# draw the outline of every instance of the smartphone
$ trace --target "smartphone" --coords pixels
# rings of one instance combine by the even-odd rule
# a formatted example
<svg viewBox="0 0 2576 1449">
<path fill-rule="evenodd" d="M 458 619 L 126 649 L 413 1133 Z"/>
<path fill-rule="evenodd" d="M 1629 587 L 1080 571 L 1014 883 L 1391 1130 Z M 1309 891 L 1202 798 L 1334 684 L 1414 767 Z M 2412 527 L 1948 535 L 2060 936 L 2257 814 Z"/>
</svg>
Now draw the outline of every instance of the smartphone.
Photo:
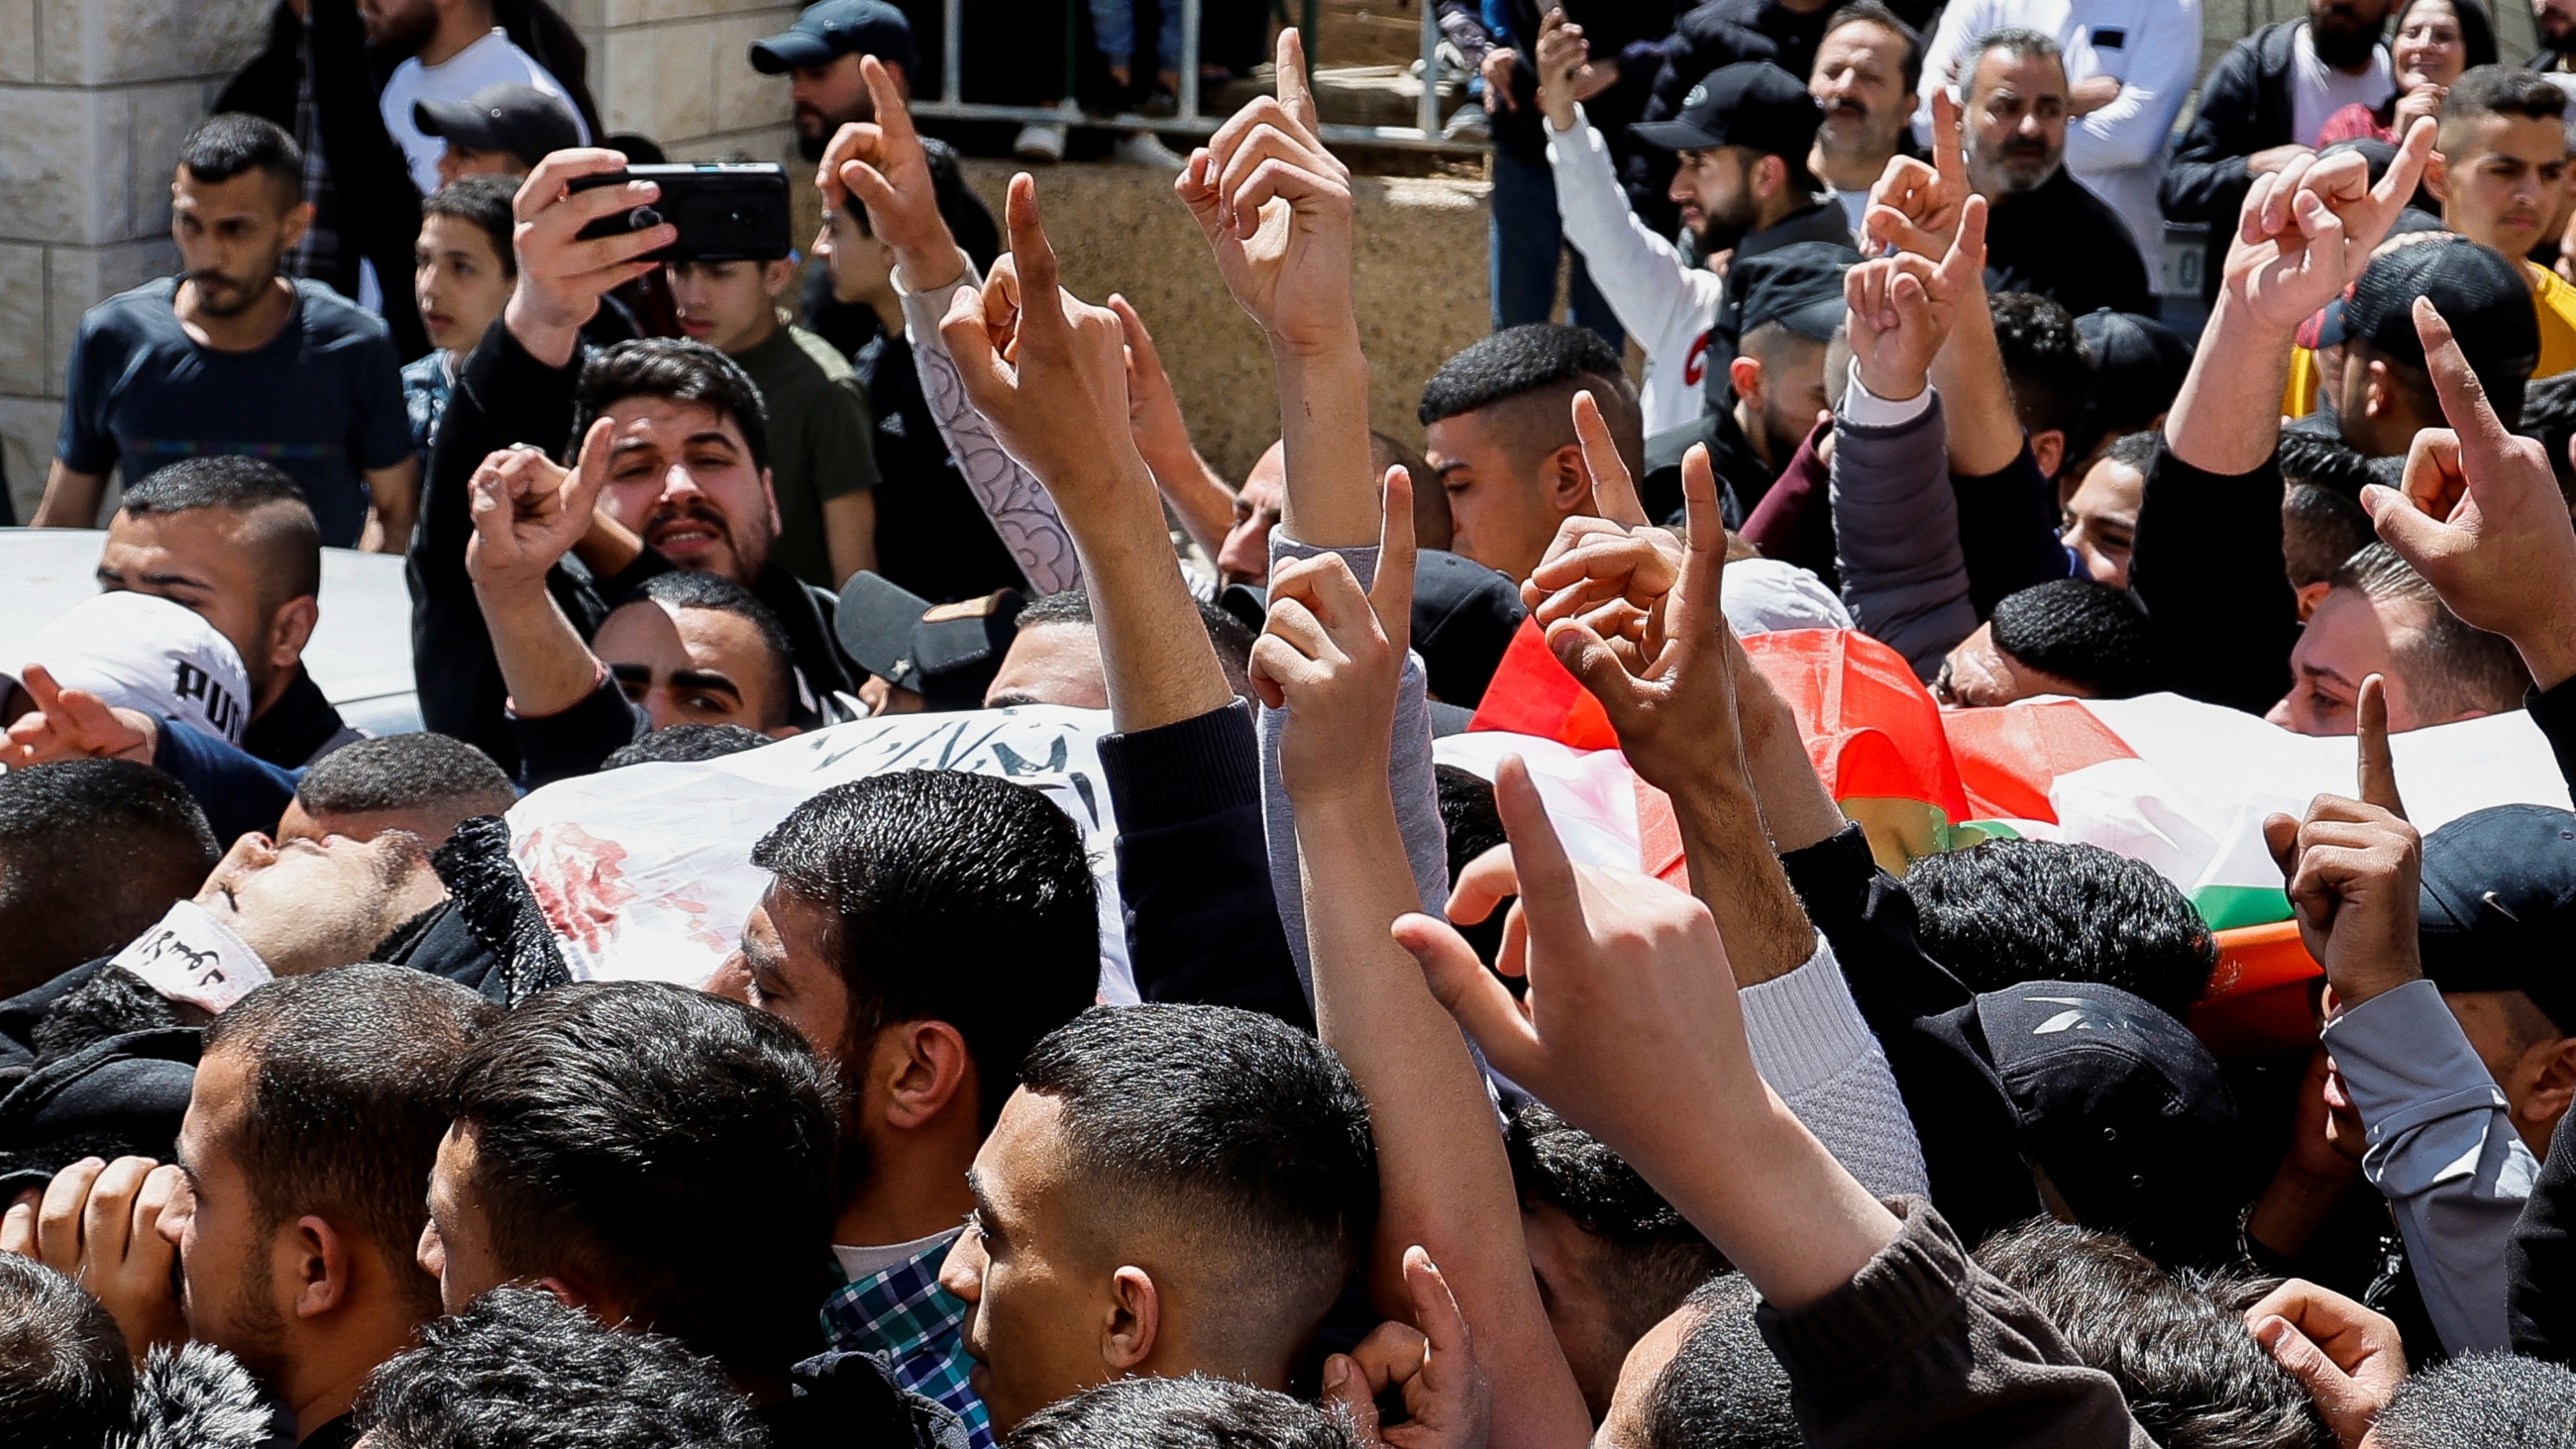
<svg viewBox="0 0 2576 1449">
<path fill-rule="evenodd" d="M 632 180 L 654 181 L 661 188 L 657 200 L 593 221 L 578 234 L 585 240 L 623 235 L 669 222 L 678 227 L 677 241 L 638 259 L 660 261 L 773 260 L 791 254 L 789 194 L 785 167 L 776 163 L 639 164 L 619 171 L 580 176 L 569 184 L 573 191 L 623 185 Z"/>
</svg>

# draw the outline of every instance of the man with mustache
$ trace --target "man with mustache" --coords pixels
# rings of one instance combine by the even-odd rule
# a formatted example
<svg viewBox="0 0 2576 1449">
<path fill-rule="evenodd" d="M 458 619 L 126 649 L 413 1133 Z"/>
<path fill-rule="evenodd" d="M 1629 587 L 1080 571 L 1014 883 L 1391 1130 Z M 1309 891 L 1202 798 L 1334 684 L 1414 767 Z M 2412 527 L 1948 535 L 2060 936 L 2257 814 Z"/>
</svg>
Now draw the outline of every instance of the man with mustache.
<svg viewBox="0 0 2576 1449">
<path fill-rule="evenodd" d="M 2063 54 L 2054 38 L 2031 29 L 2005 29 L 1982 36 L 1963 56 L 1961 92 L 1969 185 L 1990 203 L 1986 275 L 1989 292 L 2030 292 L 2055 299 L 2073 316 L 2105 308 L 2153 316 L 2156 306 L 2143 260 L 2127 223 L 2064 168 L 2071 105 Z"/>
<path fill-rule="evenodd" d="M 292 478 L 312 510 L 322 544 L 349 548 L 366 536 L 384 551 L 402 552 L 411 532 L 418 482 L 396 356 L 386 323 L 316 282 L 288 280 L 282 261 L 313 222 L 313 204 L 299 200 L 303 166 L 300 150 L 283 129 L 255 117 L 227 113 L 199 125 L 181 144 L 172 188 L 171 232 L 183 270 L 113 297 L 84 313 L 70 364 L 62 427 L 35 526 L 95 527 L 108 473 L 122 463 L 130 481 L 189 456 L 251 454 L 271 459 Z"/>
<path fill-rule="evenodd" d="M 2275 172 L 2314 148 L 2327 117 L 2355 101 L 2375 108 L 2395 93 L 2391 61 L 2380 37 L 2393 0 L 2309 0 L 2306 19 L 2273 23 L 2236 44 L 2210 71 L 2202 87 L 2197 115 L 2158 188 L 2164 217 L 2178 223 L 2203 223 L 2211 228 L 2201 277 L 2203 298 L 2214 300 L 2236 217 L 2254 176 Z"/>
<path fill-rule="evenodd" d="M 749 64 L 766 75 L 789 74 L 799 153 L 817 163 L 843 124 L 875 121 L 875 105 L 860 70 L 863 57 L 876 55 L 905 101 L 910 102 L 917 51 L 910 24 L 903 12 L 884 0 L 824 0 L 806 8 L 789 30 L 750 45 Z M 992 267 L 1000 237 L 991 213 L 965 183 L 955 150 L 942 140 L 921 137 L 941 218 L 980 272 Z M 835 300 L 828 268 L 816 267 L 808 279 L 801 303 L 810 328 L 847 356 L 865 346 L 874 332 L 865 303 Z"/>
<path fill-rule="evenodd" d="M 1824 110 L 1808 168 L 1834 189 L 1855 232 L 1861 227 L 1870 190 L 1895 154 L 1919 155 L 1907 124 L 1916 112 L 1914 92 L 1925 62 L 1922 35 L 1879 0 L 1853 0 L 1834 12 L 1819 46 L 1807 88 Z"/>
<path fill-rule="evenodd" d="M 779 518 L 771 477 L 772 435 L 761 394 L 742 368 L 713 347 L 684 339 L 649 339 L 586 351 L 579 334 L 607 291 L 661 264 L 639 259 L 674 240 L 671 225 L 589 241 L 576 235 L 593 220 L 650 202 L 660 193 L 650 181 L 572 192 L 573 178 L 623 168 L 622 154 L 575 149 L 545 158 L 514 198 L 518 278 L 501 320 L 461 366 L 433 453 L 421 538 L 411 569 L 415 677 L 428 727 L 474 743 L 515 774 L 523 752 L 511 726 L 509 696 L 466 562 L 479 478 L 513 469 L 513 456 L 534 450 L 572 465 L 596 448 L 604 474 L 594 518 L 569 559 L 546 572 L 545 592 L 585 641 L 595 635 L 610 608 L 655 576 L 675 569 L 718 574 L 743 586 L 770 611 L 785 634 L 794 666 L 788 722 L 806 728 L 840 715 L 832 696 L 852 691 L 856 675 L 832 635 L 833 594 L 802 582 L 775 557 Z M 564 484 L 510 491 L 510 506 L 532 522 L 566 506 Z"/>
<path fill-rule="evenodd" d="M 2530 68 L 2545 72 L 2564 73 L 2576 70 L 2576 0 L 2534 0 L 2535 23 L 2540 47 L 2528 62 Z"/>
</svg>

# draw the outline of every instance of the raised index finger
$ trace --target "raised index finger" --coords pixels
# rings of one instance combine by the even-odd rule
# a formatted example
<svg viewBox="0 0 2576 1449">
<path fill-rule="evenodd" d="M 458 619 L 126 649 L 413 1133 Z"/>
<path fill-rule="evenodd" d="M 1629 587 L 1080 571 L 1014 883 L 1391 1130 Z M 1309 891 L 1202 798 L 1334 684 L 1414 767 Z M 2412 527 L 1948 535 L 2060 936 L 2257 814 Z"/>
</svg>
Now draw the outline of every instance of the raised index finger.
<svg viewBox="0 0 2576 1449">
<path fill-rule="evenodd" d="M 1381 631 L 1400 656 L 1410 647 L 1411 612 L 1417 551 L 1414 529 L 1412 487 L 1409 470 L 1401 465 L 1390 466 L 1383 478 L 1381 535 L 1379 559 L 1368 597 Z"/>
<path fill-rule="evenodd" d="M 1318 112 L 1309 84 L 1301 35 L 1295 27 L 1285 27 L 1280 33 L 1276 45 L 1275 66 L 1278 100 L 1312 137 L 1318 127 Z"/>
<path fill-rule="evenodd" d="M 1007 195 L 1006 216 L 1011 252 L 1019 285 L 1020 305 L 1021 333 L 1063 326 L 1063 310 L 1058 298 L 1058 261 L 1042 228 L 1034 180 L 1023 171 L 1012 178 Z"/>
<path fill-rule="evenodd" d="M 2385 678 L 2376 673 L 2364 677 L 2356 704 L 2359 798 L 2405 819 L 2406 815 L 2397 785 L 2389 739 Z"/>
<path fill-rule="evenodd" d="M 1629 469 L 1619 454 L 1594 394 L 1586 390 L 1577 392 L 1572 403 L 1572 415 L 1587 471 L 1591 478 L 1594 505 L 1605 519 L 1634 528 L 1650 521 L 1635 492 Z"/>
<path fill-rule="evenodd" d="M 1538 790 L 1523 761 L 1516 755 L 1506 757 L 1498 766 L 1494 780 L 1497 809 L 1511 844 L 1524 913 L 1532 936 L 1568 942 L 1584 934 L 1584 918 L 1574 868 L 1554 828 Z"/>
<path fill-rule="evenodd" d="M 881 131 L 880 148 L 917 148 L 919 144 L 916 131 L 901 93 L 881 60 L 876 55 L 867 55 L 861 59 L 861 73 L 870 93 L 875 119 Z M 881 149 L 881 159 L 887 155 L 886 149 Z"/>
<path fill-rule="evenodd" d="M 1934 165 L 1947 193 L 1950 183 L 1962 187 L 1966 186 L 1959 106 L 1946 86 L 1936 87 L 1933 98 L 1933 133 L 1935 146 Z"/>
<path fill-rule="evenodd" d="M 2451 329 L 2429 297 L 2417 296 L 2412 312 L 2425 352 L 2425 363 L 2445 416 L 2458 437 L 2462 471 L 2474 491 L 2478 480 L 2510 467 L 2513 437 L 2501 422 Z"/>
</svg>

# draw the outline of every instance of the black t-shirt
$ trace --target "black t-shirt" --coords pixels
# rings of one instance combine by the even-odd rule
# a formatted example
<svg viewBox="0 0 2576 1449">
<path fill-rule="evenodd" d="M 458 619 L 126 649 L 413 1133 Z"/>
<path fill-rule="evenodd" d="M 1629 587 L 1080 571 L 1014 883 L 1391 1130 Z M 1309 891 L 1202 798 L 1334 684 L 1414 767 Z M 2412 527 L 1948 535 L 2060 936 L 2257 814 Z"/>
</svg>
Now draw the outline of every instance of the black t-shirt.
<svg viewBox="0 0 2576 1449">
<path fill-rule="evenodd" d="M 2153 316 L 2156 310 L 2145 266 L 2128 226 L 2117 213 L 2078 182 L 2061 166 L 2045 184 L 1993 206 L 1988 224 L 1986 280 L 1989 292 L 2029 292 L 2051 297 L 2077 318 L 2100 308 Z"/>
<path fill-rule="evenodd" d="M 179 278 L 168 276 L 108 299 L 85 313 L 71 359 L 57 457 L 73 472 L 103 474 L 121 464 L 128 485 L 171 462 L 197 455 L 247 454 L 275 464 L 296 480 L 315 515 L 324 545 L 355 545 L 369 509 L 362 472 L 394 466 L 414 451 L 395 350 L 385 323 L 317 282 L 297 281 L 294 312 L 274 340 L 249 352 L 226 352 L 196 344 L 179 322 L 173 306 Z"/>
<path fill-rule="evenodd" d="M 1005 587 L 1028 590 L 1024 575 L 981 507 L 939 433 L 922 390 L 911 346 L 905 339 L 888 334 L 869 311 L 873 334 L 853 354 L 853 369 L 867 389 L 874 418 L 873 442 L 880 478 L 875 494 L 878 571 L 887 579 L 935 604 L 979 597 Z"/>
</svg>

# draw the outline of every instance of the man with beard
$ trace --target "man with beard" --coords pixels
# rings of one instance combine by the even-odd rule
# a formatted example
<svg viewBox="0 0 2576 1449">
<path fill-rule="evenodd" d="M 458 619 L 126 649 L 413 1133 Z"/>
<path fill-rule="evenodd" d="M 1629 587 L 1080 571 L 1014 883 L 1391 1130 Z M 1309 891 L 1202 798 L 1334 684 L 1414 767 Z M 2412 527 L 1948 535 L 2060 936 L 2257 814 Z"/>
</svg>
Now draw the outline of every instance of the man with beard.
<svg viewBox="0 0 2576 1449">
<path fill-rule="evenodd" d="M 12 1207 L 0 1232 L 0 1245 L 76 1278 L 111 1311 L 138 1354 L 148 1345 L 193 1339 L 237 1357 L 291 1418 L 293 1441 L 306 1449 L 341 1449 L 358 1438 L 349 1413 L 369 1373 L 410 1346 L 416 1328 L 440 1315 L 439 1283 L 414 1261 L 432 1165 L 448 1120 L 442 1104 L 455 1064 L 498 1011 L 463 987 L 404 967 L 362 965 L 265 984 L 222 1013 L 208 1029 L 172 1165 L 138 1157 L 78 1162 L 55 1177 L 38 1205 Z"/>
<path fill-rule="evenodd" d="M 461 367 L 434 451 L 420 547 L 412 558 L 414 667 L 428 727 L 473 743 L 515 774 L 521 755 L 506 714 L 506 690 L 466 565 L 474 496 L 486 475 L 519 468 L 541 475 L 504 494 L 533 518 L 563 508 L 569 471 L 547 455 L 564 448 L 572 464 L 594 447 L 607 459 L 594 525 L 546 583 L 557 605 L 585 640 L 595 633 L 609 609 L 655 575 L 675 569 L 718 573 L 744 586 L 770 610 L 787 636 L 794 662 L 792 724 L 821 724 L 856 677 L 831 632 L 832 594 L 801 582 L 774 558 L 778 512 L 770 487 L 770 439 L 761 395 L 739 366 L 711 346 L 687 340 L 645 339 L 595 353 L 581 347 L 580 332 L 606 291 L 660 264 L 637 259 L 673 240 L 671 225 L 611 238 L 580 240 L 584 225 L 658 196 L 650 181 L 572 192 L 574 177 L 619 169 L 624 159 L 613 152 L 575 149 L 543 161 L 516 197 L 518 279 L 502 320 Z"/>
<path fill-rule="evenodd" d="M 574 122 L 580 144 L 588 144 L 595 136 L 585 111 L 554 73 L 520 46 L 498 23 L 495 0 L 360 0 L 371 45 L 382 51 L 408 55 L 388 78 L 379 102 L 386 129 L 405 155 L 413 183 L 423 196 L 435 193 L 442 181 L 439 166 L 448 142 L 424 131 L 418 122 L 415 104 L 443 105 L 465 102 L 489 86 L 524 85 L 558 101 Z M 542 0 L 522 0 L 528 9 L 543 10 Z"/>
<path fill-rule="evenodd" d="M 272 123 L 244 115 L 218 115 L 194 129 L 181 144 L 173 184 L 171 230 L 184 270 L 110 298 L 85 312 L 67 371 L 68 386 L 57 449 L 35 526 L 94 527 L 108 472 L 122 461 L 129 481 L 190 455 L 251 453 L 275 458 L 310 504 L 323 544 L 348 548 L 367 536 L 383 551 L 402 552 L 412 528 L 418 485 L 396 355 L 385 323 L 317 282 L 287 280 L 281 262 L 313 220 L 313 206 L 298 200 L 304 162 L 292 138 Z"/>
<path fill-rule="evenodd" d="M 790 74 L 798 151 L 808 161 L 820 162 L 832 137 L 847 123 L 875 121 L 875 103 L 860 70 L 863 56 L 875 55 L 907 103 L 917 54 L 910 23 L 902 12 L 883 0 L 826 0 L 808 7 L 787 32 L 752 43 L 749 64 L 765 75 Z M 998 231 L 989 210 L 965 183 L 954 148 L 936 138 L 920 137 L 941 218 L 980 271 L 990 269 L 998 250 Z M 865 346 L 877 329 L 870 325 L 867 305 L 835 298 L 829 268 L 813 268 L 802 299 L 808 326 L 847 356 Z"/>
<path fill-rule="evenodd" d="M 939 1268 L 973 1204 L 966 1173 L 1017 1082 L 1021 1060 L 1038 1040 L 1091 1005 L 1098 985 L 1099 941 L 1093 878 L 1073 823 L 1038 793 L 996 778 L 951 771 L 909 771 L 836 786 L 803 804 L 757 845 L 752 859 L 775 877 L 710 989 L 785 1019 L 833 1066 L 845 1093 L 840 1200 L 832 1240 L 841 1282 L 822 1309 L 832 1348 L 889 1354 L 897 1381 L 958 1411 L 978 1449 L 993 1441 L 960 1338 L 968 1307 L 938 1285 Z"/>
<path fill-rule="evenodd" d="M 2571 61 L 2571 56 L 2576 56 L 2576 0 L 2534 0 L 2534 16 L 2540 47 L 2527 63 L 2534 70 L 2556 73 L 2576 72 L 2576 61 Z"/>
<path fill-rule="evenodd" d="M 1990 202 L 1986 276 L 1989 293 L 2026 292 L 2053 298 L 2072 316 L 2105 309 L 2153 316 L 2156 306 L 2131 228 L 2111 207 L 2073 178 L 2064 165 L 2071 105 L 2063 55 L 2055 39 L 2032 29 L 2005 29 L 1981 36 L 1962 58 L 1962 100 L 1970 187 Z"/>
<path fill-rule="evenodd" d="M 1713 329 L 1734 288 L 1725 273 L 1694 265 L 1624 204 L 1605 137 L 1587 123 L 1576 96 L 1587 49 L 1580 30 L 1552 15 L 1537 48 L 1541 98 L 1564 231 L 1626 330 L 1646 353 L 1647 371 L 1639 396 L 1645 430 L 1652 434 L 1690 425 L 1700 418 L 1708 369 L 1727 360 L 1710 356 Z M 1705 255 L 1731 253 L 1734 262 L 1801 241 L 1829 241 L 1848 246 L 1852 234 L 1845 214 L 1807 168 L 1821 116 L 1819 104 L 1788 72 L 1767 63 L 1746 63 L 1720 69 L 1694 91 L 1680 119 L 1632 128 L 1639 141 L 1678 153 L 1679 162 L 1670 193 Z"/>
<path fill-rule="evenodd" d="M 2391 61 L 2380 37 L 2392 0 L 2309 0 L 2307 18 L 2270 24 L 2233 46 L 2209 73 L 2201 89 L 2198 112 L 2158 188 L 2166 219 L 2210 227 L 2201 284 L 2204 300 L 2216 298 L 2234 223 L 2253 177 L 2274 172 L 2314 149 L 2327 118 L 2345 105 L 2358 102 L 2375 109 L 2395 92 Z"/>
<path fill-rule="evenodd" d="M 2061 49 L 2068 85 L 2064 156 L 2066 170 L 2122 217 L 2142 258 L 2160 257 L 2164 219 L 2156 199 L 2176 120 L 2196 77 L 2201 55 L 2201 0 L 1968 0 L 1946 8 L 1925 57 L 1919 82 L 1926 108 L 1914 118 L 1918 139 L 1930 141 L 1929 106 L 1932 91 L 1965 85 L 1973 66 L 1962 61 L 1977 38 L 2008 28 L 2028 28 L 2051 36 Z M 2149 266 L 2150 283 L 2158 283 L 2157 269 Z"/>
<path fill-rule="evenodd" d="M 1835 12 L 1818 47 L 1808 88 L 1825 112 L 1809 162 L 1810 170 L 1834 189 L 1855 232 L 1861 227 L 1870 192 L 1895 154 L 1914 154 L 1908 123 L 1915 113 L 1914 93 L 1924 67 L 1923 37 L 1880 0 L 1853 0 Z"/>
</svg>

